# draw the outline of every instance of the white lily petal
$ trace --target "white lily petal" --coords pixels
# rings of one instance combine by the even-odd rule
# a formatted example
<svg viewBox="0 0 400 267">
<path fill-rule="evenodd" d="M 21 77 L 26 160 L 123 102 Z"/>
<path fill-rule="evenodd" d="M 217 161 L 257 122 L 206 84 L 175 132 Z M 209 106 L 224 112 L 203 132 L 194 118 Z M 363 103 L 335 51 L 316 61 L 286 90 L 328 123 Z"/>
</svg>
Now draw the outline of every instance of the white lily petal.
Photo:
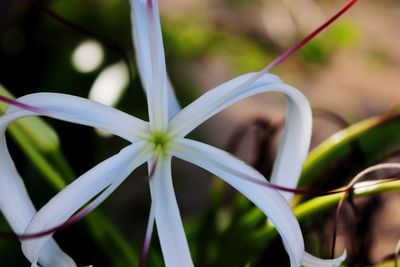
<svg viewBox="0 0 400 267">
<path fill-rule="evenodd" d="M 336 267 L 340 266 L 342 262 L 346 259 L 346 251 L 345 251 L 342 256 L 338 257 L 334 259 L 321 259 L 309 254 L 309 253 L 306 252 L 303 259 L 302 266 L 307 267 Z"/>
<path fill-rule="evenodd" d="M 225 108 L 249 96 L 259 93 L 258 89 L 269 85 L 282 84 L 282 82 L 279 77 L 271 74 L 266 74 L 252 84 L 244 90 L 239 91 L 239 92 L 234 89 L 242 84 L 254 75 L 254 73 L 251 73 L 239 76 L 212 89 L 208 91 L 189 105 L 182 109 L 176 116 L 172 118 L 169 124 L 169 128 L 172 132 L 172 134 L 183 138 L 186 135 L 209 118 L 211 117 Z M 273 91 L 270 87 L 263 91 L 264 92 Z M 240 99 L 234 99 L 240 96 Z"/>
<path fill-rule="evenodd" d="M 256 81 L 248 87 L 240 90 L 234 90 L 255 74 L 247 74 L 236 78 L 208 92 L 191 104 L 185 108 L 172 119 L 170 123 L 170 128 L 173 135 L 183 137 L 200 124 L 215 114 L 235 103 L 248 97 L 258 94 L 268 92 L 276 92 L 283 93 L 287 99 L 287 112 L 284 136 L 278 151 L 270 181 L 279 185 L 293 188 L 297 186 L 298 179 L 305 159 L 308 152 L 312 130 L 312 122 L 311 109 L 307 100 L 297 89 L 281 82 L 278 77 L 270 74 L 264 76 Z M 286 199 L 290 200 L 293 194 L 288 192 L 282 192 Z"/>
<path fill-rule="evenodd" d="M 113 156 L 99 164 L 81 176 L 51 199 L 47 204 L 40 209 L 24 232 L 29 233 L 40 232 L 57 226 L 63 223 L 95 196 L 111 185 L 120 183 L 137 167 L 149 159 L 152 156 L 146 148 L 147 142 L 138 142 L 123 149 L 118 154 Z M 46 236 L 36 239 L 23 241 L 22 246 L 25 256 L 34 264 L 37 262 L 39 254 L 44 244 L 51 236 Z M 103 200 L 109 194 L 110 190 L 100 198 Z M 111 187 L 115 189 L 116 185 Z"/>
<path fill-rule="evenodd" d="M 18 98 L 17 101 L 30 105 L 36 108 L 42 109 L 46 112 L 44 115 L 61 120 L 104 129 L 116 135 L 133 142 L 146 135 L 149 131 L 148 127 L 148 123 L 118 110 L 96 102 L 83 98 L 64 94 L 50 93 L 36 93 Z M 27 116 L 39 115 L 33 112 L 14 106 L 10 106 L 5 115 L 0 118 L 0 123 L 1 127 L 19 118 Z"/>
<path fill-rule="evenodd" d="M 140 75 L 146 91 L 149 111 L 150 125 L 152 130 L 166 130 L 168 119 L 168 92 L 166 66 L 159 14 L 158 3 L 156 0 L 131 0 L 132 10 L 132 23 L 134 42 Z"/>
<path fill-rule="evenodd" d="M 224 180 L 235 188 L 244 195 L 264 212 L 276 227 L 282 238 L 285 247 L 289 255 L 292 267 L 298 267 L 302 263 L 304 252 L 304 245 L 302 235 L 299 224 L 286 200 L 276 191 L 252 182 L 242 177 L 251 177 L 262 182 L 268 182 L 262 175 L 253 168 L 224 151 L 200 142 L 186 139 L 181 139 L 176 141 L 171 147 L 171 151 L 172 155 L 197 165 L 205 169 Z"/>
<path fill-rule="evenodd" d="M 146 261 L 147 261 L 149 250 L 150 250 L 151 242 L 153 234 L 154 224 L 155 221 L 154 206 L 152 202 L 150 209 L 148 221 L 146 229 L 145 238 L 142 250 L 141 261 L 141 262 L 144 266 Z"/>
<path fill-rule="evenodd" d="M 4 134 L 4 128 L 0 128 L 1 137 L 0 138 L 0 209 L 6 219 L 10 225 L 13 231 L 20 234 L 24 232 L 26 228 L 36 213 L 36 211 L 28 195 L 22 179 L 18 173 L 8 151 Z M 44 266 L 76 267 L 76 265 L 70 257 L 62 251 L 53 239 L 50 239 L 44 246 L 39 256 L 39 262 Z"/>
<path fill-rule="evenodd" d="M 58 267 L 75 267 L 77 266 L 73 259 L 71 258 L 66 254 L 62 251 L 60 249 L 52 237 L 51 239 L 46 242 L 43 247 L 40 253 L 38 261 L 40 264 L 40 266 L 47 267 L 57 266 Z"/>
<path fill-rule="evenodd" d="M 175 91 L 169 78 L 167 77 L 168 96 L 168 110 L 169 114 L 168 115 L 169 119 L 170 119 L 176 115 L 181 109 L 181 107 L 179 103 L 175 94 Z"/>
<path fill-rule="evenodd" d="M 143 243 L 142 253 L 140 261 L 140 266 L 144 266 L 147 260 L 149 251 L 150 249 L 154 226 L 155 221 L 154 202 L 155 201 L 152 201 L 149 214 L 147 226 L 145 236 L 144 245 Z M 152 179 L 153 173 L 153 166 L 155 163 L 154 157 L 152 160 L 148 162 L 148 172 L 150 179 Z"/>
<path fill-rule="evenodd" d="M 310 144 L 312 133 L 312 114 L 310 105 L 306 97 L 296 90 L 291 92 L 289 90 L 287 94 L 287 112 L 285 124 L 285 130 L 284 135 L 279 147 L 278 153 L 275 160 L 271 176 L 271 182 L 283 186 L 291 188 L 296 188 L 302 170 L 303 164 L 307 156 Z M 281 192 L 288 201 L 292 198 L 293 194 L 288 192 Z"/>
<path fill-rule="evenodd" d="M 154 207 L 154 211 L 156 222 L 157 230 L 166 267 L 189 267 L 194 266 L 191 258 L 190 253 L 182 223 L 176 199 L 174 192 L 171 174 L 171 156 L 159 156 L 155 172 L 153 177 L 150 181 L 151 194 Z"/>
</svg>

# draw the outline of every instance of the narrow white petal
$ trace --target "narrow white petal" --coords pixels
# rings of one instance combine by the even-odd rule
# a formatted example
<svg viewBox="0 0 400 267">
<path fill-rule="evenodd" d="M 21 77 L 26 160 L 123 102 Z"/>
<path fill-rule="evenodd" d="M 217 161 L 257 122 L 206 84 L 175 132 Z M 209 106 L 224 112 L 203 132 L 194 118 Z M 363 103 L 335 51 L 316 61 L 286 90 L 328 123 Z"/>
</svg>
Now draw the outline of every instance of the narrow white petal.
<svg viewBox="0 0 400 267">
<path fill-rule="evenodd" d="M 145 266 L 145 265 L 147 261 L 152 239 L 153 233 L 155 219 L 154 208 L 154 206 L 152 202 L 150 209 L 150 211 L 147 225 L 144 243 L 143 245 L 142 252 L 140 260 L 140 266 Z"/>
<path fill-rule="evenodd" d="M 139 70 L 145 90 L 147 95 L 150 123 L 152 130 L 163 130 L 167 127 L 168 115 L 168 81 L 166 70 L 164 51 L 158 7 L 158 1 L 154 0 L 131 0 L 132 12 L 132 23 L 134 43 Z"/>
<path fill-rule="evenodd" d="M 200 124 L 215 114 L 235 103 L 248 97 L 258 94 L 268 92 L 276 92 L 283 93 L 287 99 L 287 112 L 284 137 L 281 143 L 275 163 L 270 181 L 279 185 L 293 188 L 297 186 L 298 179 L 308 150 L 311 137 L 312 123 L 311 109 L 307 100 L 297 89 L 281 82 L 278 77 L 270 74 L 265 75 L 246 88 L 240 89 L 240 85 L 255 74 L 247 74 L 236 78 L 208 92 L 191 104 L 185 108 L 172 119 L 169 125 L 172 135 L 183 137 Z M 290 200 L 292 193 L 284 192 L 283 194 L 287 200 Z"/>
<path fill-rule="evenodd" d="M 164 156 L 167 158 L 160 158 L 159 157 L 154 175 L 150 182 L 151 195 L 154 207 L 154 211 L 158 235 L 160 240 L 161 247 L 166 267 L 189 267 L 193 266 L 179 211 L 173 187 L 171 172 L 171 156 Z"/>
<path fill-rule="evenodd" d="M 147 226 L 146 231 L 145 238 L 142 250 L 142 252 L 140 260 L 140 266 L 145 266 L 148 259 L 148 254 L 150 249 L 153 232 L 155 219 L 154 205 L 154 201 L 152 201 L 149 214 Z M 153 167 L 155 163 L 155 159 L 153 158 L 152 160 L 148 161 L 148 170 L 149 178 L 152 179 L 153 173 Z"/>
<path fill-rule="evenodd" d="M 224 180 L 243 194 L 264 212 L 276 227 L 282 238 L 285 247 L 289 255 L 292 267 L 298 267 L 302 263 L 304 252 L 304 245 L 301 231 L 298 223 L 287 202 L 281 194 L 274 190 L 249 181 L 245 177 L 250 177 L 264 183 L 267 181 L 261 174 L 251 167 L 226 152 L 205 144 L 199 142 L 186 139 L 180 139 L 171 146 L 172 154 L 177 157 L 189 162 L 191 162 L 205 169 Z"/>
<path fill-rule="evenodd" d="M 140 142 L 131 145 L 123 149 L 116 155 L 102 162 L 81 176 L 54 197 L 44 206 L 40 209 L 26 229 L 25 233 L 31 233 L 40 232 L 57 226 L 63 223 L 95 196 L 104 190 L 106 194 L 101 196 L 100 201 L 104 200 L 116 187 L 120 183 L 137 167 L 149 159 L 151 155 L 146 148 L 146 142 Z M 24 254 L 33 264 L 37 262 L 39 254 L 44 244 L 51 236 L 46 236 L 40 238 L 23 241 L 22 246 Z M 110 185 L 112 190 L 107 189 Z"/>
<path fill-rule="evenodd" d="M 118 110 L 87 99 L 64 94 L 50 93 L 36 93 L 18 98 L 17 101 L 30 105 L 36 108 L 42 109 L 46 112 L 46 116 L 62 120 L 103 129 L 130 141 L 134 141 L 138 139 L 148 132 L 148 123 Z M 14 106 L 10 106 L 5 115 L 0 118 L 0 124 L 4 125 L 24 116 L 38 115 Z"/>
<path fill-rule="evenodd" d="M 5 136 L 3 135 L 0 141 L 0 206 L 3 213 L 14 231 L 18 233 L 23 233 L 28 223 L 36 212 L 34 207 L 30 200 L 23 182 L 16 169 L 14 163 L 10 157 L 6 144 Z"/>
<path fill-rule="evenodd" d="M 264 87 L 278 84 L 282 84 L 282 83 L 278 76 L 268 74 L 263 76 L 244 90 L 238 91 L 234 89 L 253 76 L 253 72 L 248 74 L 242 75 L 220 85 L 210 90 L 184 108 L 170 121 L 169 128 L 173 134 L 182 137 L 187 134 L 212 116 L 231 105 L 245 98 L 255 94 L 261 93 L 259 89 Z M 276 91 L 268 87 L 262 92 Z"/>
<path fill-rule="evenodd" d="M 289 93 L 287 93 L 287 111 L 284 136 L 280 144 L 278 153 L 275 161 L 270 179 L 272 183 L 292 188 L 296 188 L 304 162 L 307 156 L 312 134 L 312 115 L 310 106 L 306 98 L 296 90 Z M 288 192 L 281 192 L 288 201 L 292 198 L 293 194 Z"/>
<path fill-rule="evenodd" d="M 167 81 L 168 93 L 168 103 L 169 119 L 170 119 L 176 115 L 181 109 L 181 107 L 179 103 L 175 94 L 175 91 L 168 77 Z"/>
<path fill-rule="evenodd" d="M 346 259 L 346 252 L 343 253 L 343 255 L 337 258 L 333 259 L 321 259 L 314 256 L 306 252 L 303 259 L 302 266 L 309 267 L 336 267 L 340 266 L 342 262 Z"/>
<path fill-rule="evenodd" d="M 35 214 L 36 211 L 28 195 L 22 179 L 17 171 L 8 151 L 4 134 L 5 129 L 0 127 L 0 209 L 6 219 L 15 233 L 22 234 Z M 54 240 L 50 239 L 45 245 L 39 256 L 39 262 L 41 262 L 43 266 L 49 266 L 72 267 L 76 266 L 73 260 L 61 250 Z"/>
<path fill-rule="evenodd" d="M 52 238 L 46 242 L 40 252 L 38 261 L 40 264 L 40 266 L 47 267 L 51 267 L 55 266 L 60 267 L 75 267 L 77 266 L 75 262 L 66 254 L 62 251 L 60 249 L 54 240 Z"/>
</svg>

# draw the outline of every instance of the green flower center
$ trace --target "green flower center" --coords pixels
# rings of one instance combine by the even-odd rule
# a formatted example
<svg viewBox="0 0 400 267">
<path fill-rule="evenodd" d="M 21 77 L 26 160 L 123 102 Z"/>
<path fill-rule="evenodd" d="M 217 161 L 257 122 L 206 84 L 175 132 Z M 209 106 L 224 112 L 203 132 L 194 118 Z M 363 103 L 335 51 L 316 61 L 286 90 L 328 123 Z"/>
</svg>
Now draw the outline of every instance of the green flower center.
<svg viewBox="0 0 400 267">
<path fill-rule="evenodd" d="M 170 139 L 168 137 L 166 133 L 162 132 L 156 132 L 154 133 L 153 133 L 149 141 L 150 144 L 154 145 L 154 149 L 157 150 L 165 151 L 169 142 Z"/>
</svg>

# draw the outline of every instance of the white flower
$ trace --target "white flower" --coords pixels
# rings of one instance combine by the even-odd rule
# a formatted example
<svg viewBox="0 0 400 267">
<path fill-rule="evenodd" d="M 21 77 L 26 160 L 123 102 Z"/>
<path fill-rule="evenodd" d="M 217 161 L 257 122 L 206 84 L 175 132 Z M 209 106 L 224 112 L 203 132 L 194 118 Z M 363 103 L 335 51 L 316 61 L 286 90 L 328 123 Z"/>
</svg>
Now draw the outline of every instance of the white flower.
<svg viewBox="0 0 400 267">
<path fill-rule="evenodd" d="M 50 93 L 40 93 L 23 96 L 16 101 L 23 104 L 11 106 L 0 120 L 0 132 L 2 136 L 0 142 L 0 207 L 15 232 L 36 233 L 62 224 L 83 207 L 85 211 L 92 210 L 114 191 L 135 168 L 147 162 L 151 174 L 150 185 L 152 203 L 146 241 L 148 243 L 155 220 L 166 267 L 188 267 L 193 266 L 173 188 L 171 173 L 171 158 L 176 157 L 192 163 L 203 168 L 224 180 L 243 194 L 263 211 L 279 231 L 293 267 L 298 266 L 303 262 L 311 266 L 336 266 L 342 259 L 323 261 L 305 253 L 302 235 L 299 225 L 289 206 L 290 193 L 281 193 L 250 181 L 246 176 L 267 183 L 267 179 L 254 169 L 228 153 L 212 146 L 185 138 L 186 135 L 216 113 L 241 100 L 254 95 L 267 92 L 278 92 L 284 94 L 287 100 L 287 117 L 284 136 L 274 166 L 271 182 L 285 187 L 295 187 L 309 146 L 311 131 L 311 111 L 307 100 L 298 90 L 284 83 L 276 76 L 269 74 L 261 75 L 253 73 L 242 75 L 209 91 L 181 111 L 167 77 L 157 0 L 131 0 L 134 42 L 140 75 L 147 95 L 149 123 L 117 110 L 89 100 L 69 95 Z M 78 178 L 53 198 L 36 213 L 7 149 L 4 133 L 8 124 L 19 118 L 38 114 L 57 119 L 104 129 L 132 143 L 117 154 L 99 164 Z M 43 266 L 76 266 L 72 259 L 62 252 L 50 236 L 22 241 L 22 250 L 34 267 L 39 263 Z"/>
</svg>

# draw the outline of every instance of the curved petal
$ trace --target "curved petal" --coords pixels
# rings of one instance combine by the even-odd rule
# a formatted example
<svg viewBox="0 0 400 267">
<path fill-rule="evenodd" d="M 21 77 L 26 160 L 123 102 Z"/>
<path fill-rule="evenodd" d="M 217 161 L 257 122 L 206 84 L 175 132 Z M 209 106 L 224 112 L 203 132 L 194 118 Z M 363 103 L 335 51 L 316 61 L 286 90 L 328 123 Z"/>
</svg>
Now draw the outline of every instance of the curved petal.
<svg viewBox="0 0 400 267">
<path fill-rule="evenodd" d="M 276 91 L 272 89 L 272 85 L 283 84 L 279 77 L 271 74 L 264 75 L 253 83 L 241 90 L 237 90 L 243 83 L 254 76 L 254 73 L 242 75 L 220 85 L 208 91 L 193 102 L 181 110 L 176 116 L 172 118 L 169 124 L 169 129 L 174 136 L 183 137 L 209 118 L 231 105 L 239 101 L 255 94 L 260 93 L 260 88 L 270 86 L 261 92 Z"/>
<path fill-rule="evenodd" d="M 3 136 L 0 139 L 0 209 L 6 219 L 15 233 L 23 233 L 30 222 L 36 213 L 36 211 L 28 195 L 22 179 L 18 173 L 8 151 L 4 134 L 4 129 L 0 128 L 0 132 Z M 39 262 L 44 266 L 76 267 L 76 265 L 72 259 L 61 250 L 53 239 L 50 239 L 44 246 L 39 256 Z"/>
<path fill-rule="evenodd" d="M 218 149 L 203 143 L 186 139 L 176 140 L 171 146 L 172 154 L 177 157 L 197 165 L 207 170 L 227 182 L 243 194 L 264 212 L 276 227 L 282 238 L 285 247 L 290 257 L 292 267 L 297 267 L 301 264 L 304 254 L 304 244 L 300 227 L 286 200 L 276 191 L 251 182 L 244 177 L 251 177 L 260 181 L 267 182 L 267 180 L 257 171 L 224 151 Z"/>
<path fill-rule="evenodd" d="M 150 123 L 152 130 L 166 130 L 168 119 L 168 81 L 166 70 L 164 51 L 158 7 L 158 0 L 131 0 L 132 12 L 132 23 L 134 44 L 140 75 L 147 95 Z M 170 104 L 173 104 L 174 99 L 170 99 Z"/>
<path fill-rule="evenodd" d="M 31 111 L 14 106 L 10 106 L 5 115 L 0 118 L 0 127 L 4 127 L 8 124 L 17 119 L 22 117 L 36 115 L 44 115 L 61 120 L 104 129 L 116 135 L 133 142 L 139 139 L 148 133 L 148 123 L 118 110 L 90 100 L 83 98 L 65 94 L 51 93 L 37 93 L 18 98 L 17 101 L 34 107 L 39 109 L 44 110 L 45 114 L 37 114 Z"/>
<path fill-rule="evenodd" d="M 302 266 L 307 267 L 317 267 L 315 266 L 322 267 L 336 267 L 340 266 L 342 262 L 346 259 L 346 252 L 344 252 L 342 256 L 339 257 L 334 259 L 329 259 L 325 260 L 316 257 L 306 252 L 303 259 Z"/>
<path fill-rule="evenodd" d="M 206 93 L 197 100 L 185 108 L 172 119 L 170 123 L 171 135 L 181 136 L 182 137 L 209 118 L 227 107 L 241 100 L 254 95 L 267 92 L 277 92 L 285 94 L 287 101 L 287 112 L 284 136 L 278 151 L 270 181 L 276 184 L 287 187 L 296 187 L 304 161 L 308 152 L 312 131 L 312 120 L 311 109 L 307 100 L 297 89 L 281 82 L 278 77 L 270 74 L 266 75 L 259 79 L 249 86 L 241 89 L 240 85 L 250 78 L 254 75 L 250 73 L 236 78 Z M 290 200 L 293 194 L 288 192 L 282 192 L 286 199 Z"/>
<path fill-rule="evenodd" d="M 166 267 L 189 267 L 194 266 L 192 262 L 180 215 L 175 196 L 172 182 L 171 171 L 171 156 L 161 156 L 158 159 L 156 169 L 153 177 L 150 181 L 151 194 L 154 207 L 154 212 L 158 234 Z"/>
<path fill-rule="evenodd" d="M 61 250 L 59 248 L 55 241 L 51 238 L 49 241 L 45 243 L 40 253 L 38 261 L 40 264 L 40 266 L 47 267 L 57 266 L 58 267 L 75 267 L 77 266 L 73 259 L 71 258 L 67 255 Z"/>
<path fill-rule="evenodd" d="M 51 199 L 47 204 L 40 209 L 26 229 L 24 233 L 34 233 L 43 231 L 57 226 L 61 224 L 71 217 L 74 213 L 102 191 L 108 193 L 101 195 L 100 200 L 96 200 L 96 205 L 112 192 L 134 169 L 149 159 L 152 156 L 146 147 L 147 142 L 138 142 L 123 149 L 118 154 L 113 156 L 99 164 L 81 176 Z M 25 256 L 31 261 L 33 265 L 37 262 L 39 254 L 44 244 L 51 236 L 45 236 L 40 238 L 23 241 L 22 246 Z M 112 190 L 108 190 L 109 186 Z"/>
</svg>

